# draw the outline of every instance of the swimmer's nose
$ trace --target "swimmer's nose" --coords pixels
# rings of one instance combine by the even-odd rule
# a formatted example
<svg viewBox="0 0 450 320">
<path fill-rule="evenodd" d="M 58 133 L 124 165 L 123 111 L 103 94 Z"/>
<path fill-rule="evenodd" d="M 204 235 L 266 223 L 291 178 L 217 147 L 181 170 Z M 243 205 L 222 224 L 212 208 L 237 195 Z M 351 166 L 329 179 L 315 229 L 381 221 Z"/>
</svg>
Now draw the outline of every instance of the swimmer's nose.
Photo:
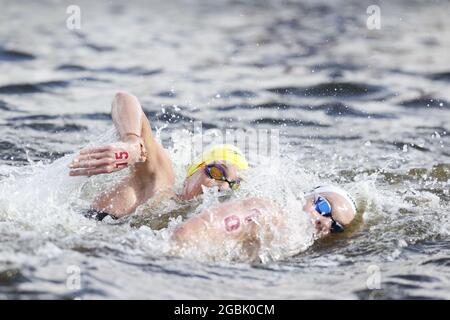
<svg viewBox="0 0 450 320">
<path fill-rule="evenodd" d="M 319 216 L 315 218 L 315 222 L 316 230 L 325 234 L 327 234 L 330 232 L 331 224 L 331 219 L 326 218 L 321 216 Z"/>
<path fill-rule="evenodd" d="M 220 182 L 218 183 L 219 191 L 223 191 L 228 190 L 230 189 L 229 184 L 226 182 Z"/>
</svg>

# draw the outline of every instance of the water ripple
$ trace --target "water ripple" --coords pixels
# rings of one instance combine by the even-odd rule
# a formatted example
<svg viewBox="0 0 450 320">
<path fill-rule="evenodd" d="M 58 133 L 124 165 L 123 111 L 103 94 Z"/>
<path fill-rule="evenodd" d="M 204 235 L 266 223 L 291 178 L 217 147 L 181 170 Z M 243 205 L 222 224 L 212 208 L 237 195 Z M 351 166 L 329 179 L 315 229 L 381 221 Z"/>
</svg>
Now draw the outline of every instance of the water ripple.
<svg viewBox="0 0 450 320">
<path fill-rule="evenodd" d="M 29 53 L 24 52 L 15 50 L 10 50 L 0 49 L 0 61 L 15 62 L 19 62 L 33 60 L 37 57 Z"/>
<path fill-rule="evenodd" d="M 267 89 L 267 91 L 281 95 L 288 95 L 318 97 L 339 97 L 360 98 L 369 96 L 378 93 L 383 92 L 383 88 L 379 86 L 347 82 L 330 82 L 328 83 L 322 83 L 307 87 L 280 87 Z"/>
</svg>

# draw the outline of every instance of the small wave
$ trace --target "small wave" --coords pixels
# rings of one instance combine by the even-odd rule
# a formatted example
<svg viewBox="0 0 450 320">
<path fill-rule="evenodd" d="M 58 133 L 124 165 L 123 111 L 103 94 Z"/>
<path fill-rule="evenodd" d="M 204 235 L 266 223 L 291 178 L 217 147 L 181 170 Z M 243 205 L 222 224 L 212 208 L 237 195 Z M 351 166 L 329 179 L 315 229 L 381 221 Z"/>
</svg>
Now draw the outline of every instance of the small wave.
<svg viewBox="0 0 450 320">
<path fill-rule="evenodd" d="M 370 85 L 366 84 L 360 84 L 348 82 L 329 82 L 307 87 L 285 87 L 271 88 L 267 89 L 267 91 L 281 95 L 309 96 L 318 97 L 353 97 L 353 98 L 366 96 L 382 92 L 383 88 L 379 86 Z"/>
<path fill-rule="evenodd" d="M 428 77 L 433 80 L 446 81 L 450 81 L 450 71 L 446 71 L 448 72 L 444 72 L 434 73 L 430 74 Z"/>
<path fill-rule="evenodd" d="M 27 61 L 35 59 L 35 56 L 31 54 L 25 52 L 13 50 L 8 50 L 0 49 L 0 61 L 16 62 L 21 61 Z"/>
<path fill-rule="evenodd" d="M 39 131 L 56 132 L 73 132 L 85 130 L 87 129 L 87 127 L 73 123 L 65 123 L 61 125 L 49 122 L 41 122 L 46 121 L 75 118 L 73 115 L 52 115 L 38 114 L 36 115 L 32 115 L 12 117 L 6 119 L 8 122 L 8 126 L 18 129 L 28 128 Z"/>
<path fill-rule="evenodd" d="M 163 69 L 160 68 L 149 70 L 138 66 L 134 67 L 122 68 L 115 67 L 95 68 L 90 68 L 79 65 L 71 64 L 63 64 L 55 68 L 60 71 L 79 72 L 84 72 L 103 73 L 126 74 L 142 76 L 155 75 L 163 72 Z"/>
<path fill-rule="evenodd" d="M 111 114 L 109 113 L 87 113 L 85 114 L 77 114 L 71 115 L 72 118 L 76 118 L 92 120 L 106 120 L 110 121 L 111 119 Z"/>
<path fill-rule="evenodd" d="M 34 115 L 20 116 L 7 118 L 6 120 L 11 121 L 15 121 L 34 120 L 52 120 L 61 118 L 61 116 L 54 115 L 36 114 Z"/>
<path fill-rule="evenodd" d="M 9 104 L 4 101 L 0 100 L 0 110 L 7 111 L 12 111 L 12 109 Z"/>
<path fill-rule="evenodd" d="M 68 64 L 64 64 L 57 67 L 56 70 L 67 71 L 74 71 L 78 72 L 83 71 L 89 71 L 89 69 L 85 67 L 78 65 Z"/>
<path fill-rule="evenodd" d="M 156 94 L 156 95 L 160 97 L 169 98 L 173 98 L 177 97 L 177 94 L 173 91 L 163 91 Z"/>
<path fill-rule="evenodd" d="M 50 81 L 35 83 L 29 83 L 15 84 L 0 86 L 0 94 L 19 94 L 40 93 L 45 92 L 49 88 L 67 87 L 70 82 L 66 81 L 59 80 L 61 81 Z"/>
<path fill-rule="evenodd" d="M 110 83 L 111 83 L 111 80 L 106 79 L 102 79 L 95 77 L 82 77 L 72 80 L 75 82 L 86 82 L 88 81 L 93 82 Z"/>
<path fill-rule="evenodd" d="M 432 132 L 430 133 L 434 133 L 436 132 L 443 136 L 447 136 L 450 131 L 446 128 L 441 126 L 417 126 L 416 129 L 424 130 L 428 130 Z"/>
<path fill-rule="evenodd" d="M 390 278 L 406 280 L 416 282 L 432 282 L 439 281 L 439 279 L 432 277 L 424 275 L 412 274 L 406 274 L 402 275 L 395 275 Z"/>
<path fill-rule="evenodd" d="M 251 110 L 257 109 L 272 110 L 288 110 L 292 109 L 303 110 L 314 110 L 315 107 L 308 105 L 295 105 L 282 102 L 272 101 L 266 103 L 256 104 L 246 104 L 248 103 L 241 104 L 237 104 L 226 106 L 219 106 L 215 107 L 216 110 L 225 111 L 236 110 L 240 109 Z"/>
<path fill-rule="evenodd" d="M 359 136 L 346 136 L 330 135 L 324 136 L 320 135 L 313 137 L 316 139 L 326 141 L 336 140 L 343 141 L 359 140 L 363 137 Z M 306 137 L 304 138 L 308 138 L 310 137 Z"/>
<path fill-rule="evenodd" d="M 219 106 L 214 108 L 217 110 L 224 111 L 228 111 L 242 109 L 248 110 L 261 109 L 267 109 L 284 110 L 296 108 L 295 106 L 279 102 L 266 102 L 268 103 L 258 104 L 238 104 L 227 106 Z M 303 107 L 298 107 L 301 108 Z"/>
<path fill-rule="evenodd" d="M 0 86 L 0 94 L 18 94 L 37 93 L 43 92 L 45 91 L 38 86 L 34 84 L 12 84 L 14 85 L 10 85 Z"/>
<path fill-rule="evenodd" d="M 431 264 L 441 266 L 450 267 L 450 258 L 446 257 L 442 257 L 444 258 L 431 259 L 426 261 L 422 263 L 422 265 L 426 265 Z"/>
<path fill-rule="evenodd" d="M 145 111 L 146 115 L 151 119 L 155 119 L 166 123 L 191 122 L 192 122 L 198 119 L 196 119 L 187 115 L 183 114 L 177 108 L 169 106 L 163 108 L 162 111 L 154 112 L 156 111 Z"/>
<path fill-rule="evenodd" d="M 382 176 L 385 182 L 398 184 L 421 179 L 424 180 L 435 180 L 439 182 L 444 182 L 450 179 L 450 164 L 442 163 L 432 165 L 431 169 L 422 167 L 411 168 L 404 173 L 396 172 L 391 172 L 381 169 L 376 170 L 374 169 L 358 171 L 347 170 L 343 170 L 339 171 L 339 176 L 344 177 L 350 180 L 355 180 L 359 174 L 369 175 L 376 174 Z M 433 189 L 434 193 L 444 191 L 434 185 Z M 440 199 L 446 199 L 442 194 Z M 381 141 L 380 141 L 380 143 L 386 143 Z M 342 139 L 344 138 L 336 137 Z"/>
<path fill-rule="evenodd" d="M 97 52 L 101 52 L 114 51 L 116 48 L 112 46 L 102 45 L 91 43 L 86 43 L 85 46 Z"/>
<path fill-rule="evenodd" d="M 288 118 L 283 119 L 271 118 L 260 118 L 262 119 L 251 120 L 250 123 L 253 124 L 262 124 L 283 125 L 295 126 L 316 127 L 330 127 L 330 125 L 326 124 L 322 124 L 318 122 L 312 121 L 306 121 L 298 119 Z"/>
<path fill-rule="evenodd" d="M 48 160 L 52 161 L 64 156 L 67 153 L 53 150 L 47 150 L 37 147 L 25 146 L 21 143 L 14 142 L 2 140 L 0 140 L 0 160 L 2 160 L 2 164 L 15 165 L 13 166 L 25 165 L 29 164 L 35 160 L 37 161 L 44 160 Z"/>
<path fill-rule="evenodd" d="M 38 131 L 43 131 L 55 133 L 58 132 L 76 132 L 80 131 L 87 130 L 87 127 L 80 125 L 71 123 L 71 124 L 58 125 L 50 123 L 40 122 L 36 122 L 34 123 L 25 123 L 17 125 L 14 125 L 14 128 L 18 129 L 29 128 Z"/>
<path fill-rule="evenodd" d="M 328 62 L 319 64 L 315 65 L 311 65 L 309 68 L 312 70 L 317 71 L 329 70 L 338 71 L 355 71 L 359 70 L 364 67 L 359 65 L 348 63 Z"/>
<path fill-rule="evenodd" d="M 233 91 L 222 93 L 219 95 L 223 98 L 234 98 L 232 97 L 241 98 L 253 98 L 257 97 L 257 94 L 255 92 L 248 90 L 233 90 Z"/>
<path fill-rule="evenodd" d="M 400 141 L 395 141 L 391 143 L 399 150 L 404 150 L 405 146 L 408 147 L 410 147 L 416 150 L 424 152 L 428 152 L 431 150 L 427 148 L 419 145 L 415 143 L 408 143 Z"/>
<path fill-rule="evenodd" d="M 266 103 L 260 104 L 256 106 L 256 108 L 261 109 L 274 109 L 279 110 L 298 109 L 303 109 L 307 107 L 290 105 L 289 104 L 277 102 L 268 102 Z"/>
<path fill-rule="evenodd" d="M 25 152 L 23 148 L 9 141 L 1 140 L 0 141 L 0 159 L 4 161 L 9 161 L 25 163 L 27 162 L 27 160 Z"/>
<path fill-rule="evenodd" d="M 377 119 L 396 118 L 396 116 L 392 114 L 376 113 L 370 113 L 357 110 L 349 106 L 339 102 L 334 102 L 336 103 L 324 104 L 313 108 L 316 109 L 324 109 L 326 114 L 332 116 L 342 116 L 355 117 L 368 118 Z"/>
<path fill-rule="evenodd" d="M 430 97 L 428 96 L 425 96 L 417 98 L 401 102 L 399 104 L 404 107 L 415 108 L 428 108 L 449 109 L 450 107 L 450 103 L 447 101 L 443 99 Z"/>
<path fill-rule="evenodd" d="M 39 114 L 23 116 L 12 117 L 5 119 L 8 121 L 16 121 L 39 120 L 45 120 L 68 119 L 78 119 L 101 120 L 111 120 L 111 116 L 110 113 L 104 113 L 98 112 L 100 113 L 92 113 L 72 114 L 50 115 L 43 114 Z"/>
<path fill-rule="evenodd" d="M 21 283 L 27 281 L 26 277 L 25 277 L 19 269 L 8 269 L 0 271 L 0 285 L 5 286 L 9 286 L 13 284 Z"/>
<path fill-rule="evenodd" d="M 114 73 L 119 74 L 129 74 L 143 76 L 154 75 L 159 74 L 163 72 L 163 69 L 158 68 L 158 69 L 151 70 L 147 70 L 140 67 L 121 68 L 111 67 L 106 67 L 108 68 L 97 69 L 93 71 L 98 72 Z"/>
</svg>

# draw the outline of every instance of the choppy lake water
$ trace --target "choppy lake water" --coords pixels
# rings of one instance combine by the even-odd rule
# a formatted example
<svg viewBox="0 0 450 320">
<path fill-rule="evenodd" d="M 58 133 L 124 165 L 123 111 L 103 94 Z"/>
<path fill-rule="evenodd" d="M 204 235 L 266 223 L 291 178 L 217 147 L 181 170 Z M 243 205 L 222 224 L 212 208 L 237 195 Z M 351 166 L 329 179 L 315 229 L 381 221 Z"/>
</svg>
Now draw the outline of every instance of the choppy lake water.
<svg viewBox="0 0 450 320">
<path fill-rule="evenodd" d="M 449 1 L 239 1 L 235 0 L 158 2 L 154 1 L 77 1 L 81 9 L 81 30 L 69 30 L 66 25 L 68 1 L 40 1 L 29 3 L 1 0 L 0 24 L 0 298 L 82 298 L 91 298 L 306 299 L 450 298 L 450 197 L 449 190 L 450 168 L 450 30 Z M 281 203 L 323 181 L 345 186 L 356 195 L 360 221 L 345 234 L 314 242 L 293 232 L 287 236 L 300 241 L 297 255 L 277 255 L 277 248 L 267 248 L 262 262 L 237 261 L 226 255 L 204 260 L 196 256 L 175 257 L 168 254 L 168 235 L 180 219 L 160 227 L 132 218 L 117 222 L 97 222 L 84 218 L 79 211 L 99 189 L 118 177 L 68 178 L 66 165 L 81 147 L 114 139 L 109 113 L 112 96 L 121 88 L 136 94 L 173 158 L 180 186 L 186 159 L 183 150 L 189 139 L 184 131 L 200 120 L 204 129 L 280 129 L 280 169 L 276 174 L 267 164 L 253 165 L 247 183 L 235 196 L 262 195 Z M 366 8 L 373 3 L 381 7 L 381 30 L 368 30 Z M 80 273 L 81 287 L 71 286 L 71 275 Z M 214 201 L 215 194 L 207 194 L 204 201 Z M 137 216 L 148 216 L 144 206 Z"/>
</svg>

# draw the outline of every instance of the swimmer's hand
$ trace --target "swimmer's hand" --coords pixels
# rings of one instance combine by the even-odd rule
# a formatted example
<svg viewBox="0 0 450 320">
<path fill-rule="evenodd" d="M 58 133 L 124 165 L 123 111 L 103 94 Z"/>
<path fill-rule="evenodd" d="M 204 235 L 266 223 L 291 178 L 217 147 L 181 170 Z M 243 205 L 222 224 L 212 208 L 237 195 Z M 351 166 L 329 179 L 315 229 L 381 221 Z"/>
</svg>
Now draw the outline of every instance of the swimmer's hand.
<svg viewBox="0 0 450 320">
<path fill-rule="evenodd" d="M 96 147 L 89 147 L 81 150 L 79 154 L 72 162 L 69 166 L 70 169 L 69 176 L 90 176 L 94 175 L 112 173 L 141 162 L 145 162 L 147 158 L 147 154 L 142 139 L 137 137 L 130 137 L 126 142 L 119 142 L 107 145 Z"/>
</svg>

